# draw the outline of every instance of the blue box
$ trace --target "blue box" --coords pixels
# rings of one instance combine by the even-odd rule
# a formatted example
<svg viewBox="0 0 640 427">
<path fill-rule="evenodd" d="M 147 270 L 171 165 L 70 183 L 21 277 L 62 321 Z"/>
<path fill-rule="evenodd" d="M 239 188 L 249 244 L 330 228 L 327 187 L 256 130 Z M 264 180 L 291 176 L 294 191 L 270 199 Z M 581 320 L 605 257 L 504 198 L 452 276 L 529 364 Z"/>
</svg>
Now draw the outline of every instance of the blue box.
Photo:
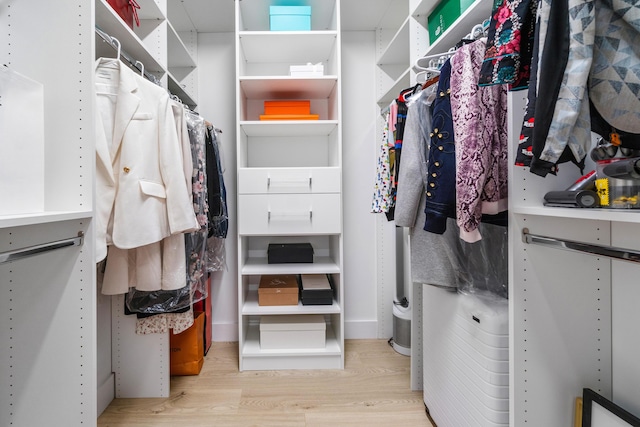
<svg viewBox="0 0 640 427">
<path fill-rule="evenodd" d="M 311 30 L 311 6 L 270 6 L 270 31 L 307 31 Z"/>
</svg>

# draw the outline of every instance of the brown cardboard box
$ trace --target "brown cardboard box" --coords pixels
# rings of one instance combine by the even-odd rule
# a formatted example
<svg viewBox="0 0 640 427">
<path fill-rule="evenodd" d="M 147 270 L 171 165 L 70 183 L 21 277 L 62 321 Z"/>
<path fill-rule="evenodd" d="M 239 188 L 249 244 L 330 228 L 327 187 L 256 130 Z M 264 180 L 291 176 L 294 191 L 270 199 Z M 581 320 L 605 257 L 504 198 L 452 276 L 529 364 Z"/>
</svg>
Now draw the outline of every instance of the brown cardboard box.
<svg viewBox="0 0 640 427">
<path fill-rule="evenodd" d="M 298 284 L 295 275 L 263 275 L 261 277 L 258 292 L 258 301 L 260 306 L 298 305 Z"/>
</svg>

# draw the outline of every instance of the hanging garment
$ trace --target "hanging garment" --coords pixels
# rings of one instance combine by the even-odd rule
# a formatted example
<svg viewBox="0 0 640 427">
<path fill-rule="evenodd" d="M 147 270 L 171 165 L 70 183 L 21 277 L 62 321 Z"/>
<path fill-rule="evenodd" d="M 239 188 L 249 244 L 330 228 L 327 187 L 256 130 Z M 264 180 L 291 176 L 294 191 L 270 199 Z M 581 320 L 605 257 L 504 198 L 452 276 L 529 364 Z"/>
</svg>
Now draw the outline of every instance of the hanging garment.
<svg viewBox="0 0 640 427">
<path fill-rule="evenodd" d="M 451 58 L 450 89 L 450 99 L 455 146 L 455 178 L 456 216 L 462 239 L 471 243 L 482 239 L 478 228 L 484 214 L 493 215 L 506 211 L 508 207 L 508 180 L 507 89 L 506 85 L 496 85 L 481 87 L 476 84 L 481 67 L 485 49 L 485 39 L 461 46 Z"/>
<path fill-rule="evenodd" d="M 221 154 L 218 138 L 218 133 L 214 130 L 212 126 L 207 126 L 205 132 L 207 181 L 208 207 L 208 220 L 209 224 L 208 237 L 226 238 L 228 230 L 228 215 L 226 195 L 226 189 L 223 172 Z"/>
<path fill-rule="evenodd" d="M 426 202 L 425 206 L 426 216 L 424 231 L 442 234 L 446 229 L 447 218 L 455 218 L 455 204 L 456 198 L 455 187 L 455 148 L 450 99 L 450 85 L 451 63 L 449 58 L 441 68 L 436 97 L 431 107 L 432 111 L 432 130 L 430 134 L 428 166 L 428 179 L 426 193 Z"/>
<path fill-rule="evenodd" d="M 405 134 L 403 144 L 404 155 L 403 166 L 400 172 L 395 213 L 395 222 L 397 226 L 410 227 L 411 280 L 415 283 L 426 283 L 439 286 L 456 288 L 460 282 L 458 274 L 458 257 L 450 255 L 460 248 L 457 227 L 454 219 L 447 219 L 447 227 L 443 234 L 428 233 L 423 228 L 426 218 L 425 211 L 425 192 L 427 181 L 427 164 L 431 127 L 430 107 L 436 94 L 437 86 L 432 86 L 422 91 L 418 100 L 409 107 L 405 127 Z"/>
<path fill-rule="evenodd" d="M 637 124 L 640 117 L 640 94 L 638 89 L 640 82 L 640 6 L 634 2 L 607 0 L 578 1 L 574 0 L 567 5 L 562 2 L 551 2 L 550 23 L 554 18 L 559 25 L 568 22 L 569 33 L 566 38 L 554 38 L 552 46 L 547 42 L 541 55 L 540 68 L 559 46 L 566 64 L 562 67 L 563 75 L 556 74 L 552 80 L 559 88 L 558 96 L 551 98 L 555 105 L 552 116 L 542 114 L 547 110 L 536 104 L 535 123 L 532 145 L 533 157 L 530 171 L 542 176 L 555 172 L 557 164 L 571 160 L 583 170 L 586 154 L 591 146 L 590 131 L 595 131 L 607 139 L 615 136 L 624 147 L 635 148 L 640 147 L 640 128 Z M 557 62 L 548 61 L 553 67 L 557 68 Z M 549 32 L 556 28 L 549 24 Z M 540 126 L 543 118 L 546 126 Z M 548 33 L 547 40 L 553 39 Z M 537 98 L 541 97 L 540 89 Z"/>
<path fill-rule="evenodd" d="M 390 198 L 391 176 L 391 168 L 389 148 L 389 117 L 390 111 L 385 117 L 378 157 L 377 156 L 376 175 L 371 210 L 372 213 L 383 213 L 388 212 L 391 204 Z"/>
<path fill-rule="evenodd" d="M 534 35 L 534 42 L 532 52 L 531 66 L 529 84 L 527 94 L 527 103 L 522 126 L 519 137 L 519 141 L 515 157 L 515 166 L 530 166 L 533 155 L 532 148 L 532 141 L 535 116 L 535 109 L 537 93 L 539 52 L 541 39 L 541 27 L 543 24 L 541 17 L 541 5 L 542 0 L 539 0 L 537 10 L 538 12 Z M 547 23 L 548 18 L 543 22 Z"/>
<path fill-rule="evenodd" d="M 155 243 L 172 234 L 195 230 L 199 228 L 192 206 L 183 171 L 182 156 L 169 96 L 165 90 L 144 79 L 117 61 L 109 59 L 99 59 L 96 64 L 97 121 L 96 144 L 96 261 L 104 259 L 107 253 L 107 245 L 113 245 L 124 250 Z"/>
<path fill-rule="evenodd" d="M 517 90 L 526 89 L 529 83 L 532 52 L 534 41 L 534 34 L 536 18 L 537 0 L 499 0 L 494 3 L 488 34 L 488 38 L 481 70 L 478 81 L 480 85 L 509 84 L 511 90 Z"/>
</svg>

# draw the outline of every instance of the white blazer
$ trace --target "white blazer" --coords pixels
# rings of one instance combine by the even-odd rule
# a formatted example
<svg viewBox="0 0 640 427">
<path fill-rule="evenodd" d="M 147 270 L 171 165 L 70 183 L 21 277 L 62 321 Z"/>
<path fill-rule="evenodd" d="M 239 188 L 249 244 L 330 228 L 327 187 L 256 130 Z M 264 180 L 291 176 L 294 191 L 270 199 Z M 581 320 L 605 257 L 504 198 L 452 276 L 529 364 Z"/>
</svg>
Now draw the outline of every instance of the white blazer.
<svg viewBox="0 0 640 427">
<path fill-rule="evenodd" d="M 141 77 L 119 61 L 101 58 L 96 63 L 97 119 L 96 152 L 96 261 L 106 258 L 108 244 L 123 249 L 136 248 L 159 241 L 172 234 L 194 231 L 199 229 L 184 174 L 181 149 L 169 95 L 165 90 Z"/>
</svg>

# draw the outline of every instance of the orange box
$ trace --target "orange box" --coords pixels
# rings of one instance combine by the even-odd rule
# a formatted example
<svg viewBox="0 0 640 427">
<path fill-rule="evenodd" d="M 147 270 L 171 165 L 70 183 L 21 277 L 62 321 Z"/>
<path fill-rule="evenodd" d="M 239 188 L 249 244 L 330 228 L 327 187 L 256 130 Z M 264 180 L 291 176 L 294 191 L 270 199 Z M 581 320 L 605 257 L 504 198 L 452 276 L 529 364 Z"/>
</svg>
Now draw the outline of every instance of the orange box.
<svg viewBox="0 0 640 427">
<path fill-rule="evenodd" d="M 264 115 L 310 115 L 310 100 L 291 100 L 289 101 L 264 101 Z"/>
<path fill-rule="evenodd" d="M 258 291 L 258 302 L 259 306 L 298 305 L 298 299 L 299 291 L 297 279 L 295 275 L 261 275 Z"/>
<path fill-rule="evenodd" d="M 260 115 L 260 121 L 271 120 L 319 120 L 319 115 L 315 114 L 280 114 L 276 115 Z"/>
</svg>

